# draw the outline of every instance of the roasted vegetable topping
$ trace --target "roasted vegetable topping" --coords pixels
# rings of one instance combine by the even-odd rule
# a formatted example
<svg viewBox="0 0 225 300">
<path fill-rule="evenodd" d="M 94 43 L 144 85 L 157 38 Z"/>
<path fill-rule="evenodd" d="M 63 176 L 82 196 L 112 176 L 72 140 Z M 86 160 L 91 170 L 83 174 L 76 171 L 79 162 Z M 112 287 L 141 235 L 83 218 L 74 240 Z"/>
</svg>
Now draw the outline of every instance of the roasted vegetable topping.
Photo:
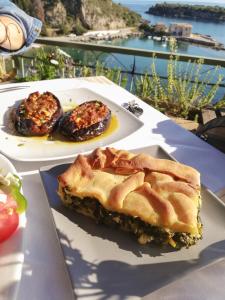
<svg viewBox="0 0 225 300">
<path fill-rule="evenodd" d="M 23 135 L 28 136 L 41 136 L 47 134 L 51 132 L 63 113 L 59 100 L 55 97 L 52 93 L 48 92 L 41 94 L 38 92 L 30 94 L 28 98 L 21 102 L 15 113 L 14 117 L 15 127 L 17 131 Z"/>
<path fill-rule="evenodd" d="M 97 101 L 92 101 L 94 102 L 87 102 L 79 106 L 74 110 L 70 116 L 70 121 L 75 123 L 78 129 L 85 128 L 99 122 L 106 117 L 109 112 L 109 110 L 106 105 L 102 103 Z"/>
<path fill-rule="evenodd" d="M 65 115 L 60 122 L 60 132 L 69 139 L 75 141 L 82 141 L 87 140 L 99 135 L 105 131 L 108 127 L 111 116 L 111 112 L 108 107 L 99 101 L 89 101 L 91 102 L 86 102 L 76 107 L 74 110 L 67 113 Z"/>
<path fill-rule="evenodd" d="M 34 92 L 36 93 L 31 94 L 28 99 L 25 100 L 21 106 L 20 113 L 21 111 L 25 118 L 30 119 L 37 125 L 40 126 L 44 123 L 49 121 L 56 111 L 57 111 L 58 107 L 56 102 L 55 99 L 52 94 L 47 92 L 41 95 L 40 96 L 39 92 Z"/>
</svg>

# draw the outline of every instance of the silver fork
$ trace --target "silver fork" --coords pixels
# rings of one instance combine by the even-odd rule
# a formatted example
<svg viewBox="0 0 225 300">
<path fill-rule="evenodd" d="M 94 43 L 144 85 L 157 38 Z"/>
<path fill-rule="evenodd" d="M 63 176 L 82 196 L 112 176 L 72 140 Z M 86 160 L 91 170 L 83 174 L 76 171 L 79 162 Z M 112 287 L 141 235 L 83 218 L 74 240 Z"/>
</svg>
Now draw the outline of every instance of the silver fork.
<svg viewBox="0 0 225 300">
<path fill-rule="evenodd" d="M 11 92 L 9 91 L 14 91 L 22 89 L 28 88 L 31 86 L 15 86 L 11 87 L 6 87 L 1 89 L 0 87 L 0 93 Z"/>
</svg>

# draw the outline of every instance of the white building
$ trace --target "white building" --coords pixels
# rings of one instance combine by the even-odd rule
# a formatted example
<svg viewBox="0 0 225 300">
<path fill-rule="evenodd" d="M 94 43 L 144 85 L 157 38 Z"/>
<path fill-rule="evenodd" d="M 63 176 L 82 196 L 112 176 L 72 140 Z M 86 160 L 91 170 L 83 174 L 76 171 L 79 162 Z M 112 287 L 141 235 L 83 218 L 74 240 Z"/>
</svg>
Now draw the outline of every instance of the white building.
<svg viewBox="0 0 225 300">
<path fill-rule="evenodd" d="M 169 29 L 169 33 L 175 36 L 188 37 L 190 37 L 192 33 L 192 25 L 187 23 L 172 23 L 171 25 L 170 23 Z"/>
</svg>

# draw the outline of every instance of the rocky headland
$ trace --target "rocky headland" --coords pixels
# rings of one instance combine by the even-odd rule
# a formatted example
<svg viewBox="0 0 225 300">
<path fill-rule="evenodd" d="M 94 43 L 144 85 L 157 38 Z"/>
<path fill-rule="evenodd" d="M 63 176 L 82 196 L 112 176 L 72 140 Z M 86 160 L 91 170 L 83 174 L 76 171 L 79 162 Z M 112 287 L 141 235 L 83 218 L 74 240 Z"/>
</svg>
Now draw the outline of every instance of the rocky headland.
<svg viewBox="0 0 225 300">
<path fill-rule="evenodd" d="M 193 5 L 185 4 L 180 4 L 168 3 L 164 2 L 164 3 L 157 4 L 149 8 L 149 9 L 146 13 L 159 16 L 162 16 L 174 18 L 182 18 L 205 21 L 216 22 L 225 22 L 225 8 L 218 6 Z"/>
</svg>

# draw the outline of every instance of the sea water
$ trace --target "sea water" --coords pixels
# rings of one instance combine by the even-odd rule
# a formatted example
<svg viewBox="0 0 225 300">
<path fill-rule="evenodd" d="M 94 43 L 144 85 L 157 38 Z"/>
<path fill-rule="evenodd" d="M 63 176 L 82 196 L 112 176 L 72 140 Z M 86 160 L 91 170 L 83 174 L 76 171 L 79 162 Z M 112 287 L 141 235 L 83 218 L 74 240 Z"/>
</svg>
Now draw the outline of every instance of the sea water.
<svg viewBox="0 0 225 300">
<path fill-rule="evenodd" d="M 162 22 L 168 25 L 173 22 L 183 23 L 182 22 L 193 24 L 193 33 L 207 34 L 210 35 L 218 41 L 225 45 L 225 23 L 207 22 L 193 20 L 163 17 L 146 14 L 146 12 L 149 8 L 157 3 L 165 1 L 139 0 L 114 0 L 114 2 L 121 4 L 140 14 L 142 18 L 148 20 L 153 24 L 158 22 Z M 151 72 L 151 65 L 153 61 L 151 58 L 137 57 L 119 54 L 110 55 L 106 53 L 102 55 L 97 55 L 98 59 L 103 61 L 106 66 L 114 68 L 115 67 L 128 71 L 135 70 L 136 73 Z M 121 39 L 117 39 L 110 41 L 100 41 L 99 44 L 106 44 L 108 45 L 142 49 L 157 51 L 169 52 L 170 50 L 168 42 L 164 42 L 153 40 L 148 38 L 144 38 L 134 37 L 136 38 Z M 185 42 L 179 42 L 177 52 L 183 54 L 215 58 L 220 59 L 220 58 L 225 59 L 225 51 L 212 49 L 212 48 Z M 167 76 L 167 60 L 155 59 L 157 73 L 162 76 Z M 225 7 L 225 2 L 221 0 L 216 0 L 212 3 L 199 1 L 186 1 L 179 0 L 180 3 L 207 5 L 220 5 Z M 221 99 L 225 92 L 225 89 L 221 88 L 216 96 L 216 100 Z M 85 61 L 85 57 L 89 57 L 82 50 L 78 56 L 81 61 Z M 203 75 L 209 70 L 213 69 L 213 66 L 204 66 L 202 71 Z M 225 77 L 225 71 L 223 67 L 219 73 Z M 216 82 L 217 78 L 215 75 L 212 82 Z M 183 68 L 185 71 L 185 63 L 182 63 Z M 74 57 L 74 53 L 70 53 Z M 90 61 L 94 59 L 87 59 Z M 167 0 L 167 2 L 172 2 L 168 0 Z M 178 3 L 178 1 L 172 1 Z"/>
<path fill-rule="evenodd" d="M 149 8 L 157 3 L 163 2 L 165 1 L 151 1 L 141 0 L 137 1 L 131 0 L 114 0 L 114 2 L 120 3 L 134 11 L 138 13 L 145 19 L 151 22 L 150 24 L 154 25 L 159 22 L 162 22 L 167 25 L 171 23 L 183 23 L 181 22 L 190 23 L 193 27 L 193 33 L 198 33 L 203 34 L 210 35 L 219 42 L 225 44 L 225 23 L 220 23 L 205 21 L 206 22 L 193 20 L 178 18 L 171 18 L 160 16 L 154 16 L 145 13 Z M 158 51 L 169 51 L 166 43 L 153 40 L 149 39 L 144 40 L 142 39 L 133 38 L 125 40 L 115 40 L 110 44 L 119 46 L 139 48 Z M 225 50 L 216 50 L 211 48 L 192 44 L 183 42 L 178 44 L 178 52 L 183 54 L 187 54 L 199 56 L 203 56 L 215 58 L 225 58 Z M 177 1 L 177 3 L 199 4 L 202 5 L 220 5 L 225 7 L 225 1 L 206 2 L 198 1 Z"/>
</svg>

